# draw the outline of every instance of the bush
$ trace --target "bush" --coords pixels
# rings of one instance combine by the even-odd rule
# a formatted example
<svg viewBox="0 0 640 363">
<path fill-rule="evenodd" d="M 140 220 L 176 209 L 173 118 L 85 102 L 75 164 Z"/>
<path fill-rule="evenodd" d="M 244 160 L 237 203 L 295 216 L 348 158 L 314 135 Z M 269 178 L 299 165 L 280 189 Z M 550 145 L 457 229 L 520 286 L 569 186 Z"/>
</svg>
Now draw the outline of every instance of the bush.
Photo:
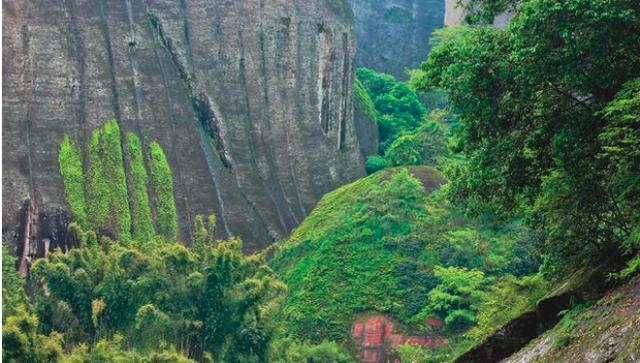
<svg viewBox="0 0 640 363">
<path fill-rule="evenodd" d="M 385 153 L 385 158 L 390 162 L 392 166 L 411 165 L 418 165 L 423 163 L 423 146 L 419 137 L 414 134 L 406 134 L 408 135 L 403 135 L 394 140 Z"/>
<path fill-rule="evenodd" d="M 388 166 L 387 160 L 381 156 L 377 155 L 371 155 L 367 157 L 366 164 L 366 169 L 368 174 L 372 174 L 376 172 L 377 171 L 387 168 Z"/>
</svg>

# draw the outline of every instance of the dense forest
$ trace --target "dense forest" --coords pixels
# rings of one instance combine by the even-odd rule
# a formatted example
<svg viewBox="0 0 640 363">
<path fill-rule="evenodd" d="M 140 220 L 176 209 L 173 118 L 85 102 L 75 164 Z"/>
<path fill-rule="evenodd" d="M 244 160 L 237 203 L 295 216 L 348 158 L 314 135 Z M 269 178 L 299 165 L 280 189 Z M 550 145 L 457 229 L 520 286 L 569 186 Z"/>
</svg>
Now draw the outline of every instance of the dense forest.
<svg viewBox="0 0 640 363">
<path fill-rule="evenodd" d="M 418 69 L 407 70 L 407 81 L 362 66 L 355 71 L 353 104 L 375 122 L 379 136 L 377 153 L 363 157 L 368 175 L 325 194 L 290 236 L 257 253 L 244 254 L 240 237 L 218 238 L 220 215 L 196 215 L 189 240 L 180 240 L 172 169 L 161 144 L 145 135 L 121 131 L 115 119 L 92 131 L 85 148 L 72 135 L 65 135 L 58 147 L 58 166 L 73 219 L 67 230 L 73 249 L 56 249 L 31 264 L 27 277 L 17 271 L 21 262 L 3 243 L 2 260 L 3 361 L 10 362 L 248 362 L 317 363 L 369 361 L 366 354 L 392 361 L 430 363 L 455 361 L 514 319 L 535 310 L 542 298 L 588 271 L 607 271 L 600 279 L 610 288 L 625 286 L 640 273 L 640 3 L 636 0 L 474 0 L 467 2 L 465 23 L 435 31 L 429 54 Z M 561 335 L 549 354 L 559 354 L 581 340 L 574 329 L 603 305 L 602 294 L 562 307 L 548 328 Z M 375 318 L 386 337 L 402 339 L 401 343 L 374 349 L 359 330 Z M 627 341 L 618 361 L 631 361 L 640 354 L 640 334 L 631 332 Z M 507 11 L 513 15 L 504 29 L 493 25 L 493 18 Z M 605 304 L 616 304 L 618 298 L 609 293 Z M 638 310 L 628 320 L 637 320 Z"/>
</svg>

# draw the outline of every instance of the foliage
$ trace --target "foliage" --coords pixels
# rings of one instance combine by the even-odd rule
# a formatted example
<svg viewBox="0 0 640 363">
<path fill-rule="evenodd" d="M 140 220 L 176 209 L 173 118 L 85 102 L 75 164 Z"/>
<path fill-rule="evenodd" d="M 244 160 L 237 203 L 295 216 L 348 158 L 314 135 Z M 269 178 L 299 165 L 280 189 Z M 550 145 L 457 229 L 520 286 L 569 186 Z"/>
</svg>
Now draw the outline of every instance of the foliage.
<svg viewBox="0 0 640 363">
<path fill-rule="evenodd" d="M 449 126 L 444 120 L 446 114 L 441 111 L 435 111 L 424 118 L 423 123 L 416 129 L 412 131 L 401 135 L 393 141 L 385 153 L 385 157 L 393 166 L 410 165 L 430 165 L 440 168 L 450 162 L 449 158 L 448 141 Z"/>
<path fill-rule="evenodd" d="M 202 215 L 196 215 L 194 225 L 194 236 L 193 247 L 198 251 L 202 251 L 206 250 L 207 246 L 211 246 L 215 244 L 215 236 L 217 219 L 215 214 L 211 214 L 207 219 L 206 225 Z"/>
<path fill-rule="evenodd" d="M 356 83 L 356 92 L 363 92 L 370 95 L 377 114 L 379 132 L 381 140 L 379 156 L 369 156 L 367 160 L 367 170 L 369 174 L 390 166 L 415 165 L 424 165 L 439 166 L 448 155 L 447 140 L 449 127 L 446 113 L 441 110 L 426 115 L 426 110 L 415 91 L 407 84 L 396 80 L 392 76 L 376 72 L 366 68 L 360 68 L 357 75 L 363 80 Z M 432 92 L 428 97 L 431 103 L 436 103 L 441 97 Z M 412 78 L 418 78 L 417 72 L 413 72 Z"/>
<path fill-rule="evenodd" d="M 60 171 L 65 185 L 65 194 L 74 216 L 74 221 L 84 228 L 90 227 L 101 235 L 107 235 L 115 238 L 122 242 L 128 242 L 132 237 L 139 242 L 148 242 L 155 235 L 147 184 L 151 183 L 151 189 L 156 193 L 155 198 L 158 217 L 158 228 L 163 227 L 158 232 L 170 240 L 174 239 L 177 233 L 177 223 L 171 171 L 160 145 L 153 141 L 149 146 L 150 150 L 149 161 L 150 176 L 145 167 L 143 147 L 138 137 L 130 132 L 125 135 L 127 163 L 126 170 L 119 126 L 115 120 L 109 120 L 103 126 L 93 131 L 86 148 L 87 156 L 86 174 L 83 173 L 82 156 L 80 148 L 74 145 L 67 135 L 63 138 L 59 152 Z"/>
<path fill-rule="evenodd" d="M 518 7 L 522 0 L 465 0 L 467 1 L 457 0 L 457 6 L 464 8 L 467 13 L 465 21 L 470 24 L 492 24 L 496 16 L 504 12 L 513 12 L 517 11 Z"/>
<path fill-rule="evenodd" d="M 422 363 L 427 361 L 429 354 L 425 350 L 418 346 L 412 345 L 402 345 L 397 348 L 397 352 L 400 358 L 398 359 L 402 362 L 418 362 Z"/>
<path fill-rule="evenodd" d="M 109 188 L 102 166 L 102 159 L 101 140 L 103 131 L 100 128 L 93 131 L 87 147 L 88 157 L 88 172 L 86 176 L 86 193 L 88 217 L 92 227 L 98 231 L 100 231 L 106 223 L 108 215 Z"/>
<path fill-rule="evenodd" d="M 9 363 L 34 362 L 36 363 L 57 362 L 62 355 L 62 336 L 56 333 L 49 336 L 43 335 L 37 332 L 38 328 L 38 320 L 36 316 L 28 312 L 26 306 L 22 305 L 15 311 L 15 314 L 7 317 L 2 330 L 2 361 Z"/>
<path fill-rule="evenodd" d="M 534 309 L 537 303 L 548 291 L 550 287 L 548 282 L 544 280 L 540 273 L 522 278 L 517 278 L 511 275 L 506 275 L 500 278 L 494 283 L 490 287 L 483 301 L 478 307 L 477 320 L 477 324 L 464 335 L 474 342 L 478 342 L 496 331 L 509 321 L 526 311 Z"/>
<path fill-rule="evenodd" d="M 86 199 L 84 186 L 85 180 L 82 158 L 82 153 L 79 147 L 77 147 L 69 137 L 65 135 L 60 145 L 58 158 L 59 162 L 60 173 L 62 177 L 65 191 L 65 196 L 73 214 L 74 219 L 85 228 L 88 227 Z"/>
<path fill-rule="evenodd" d="M 334 342 L 328 341 L 323 341 L 316 345 L 303 343 L 289 338 L 284 338 L 276 342 L 274 348 L 271 353 L 270 362 L 279 363 L 356 363 L 339 345 Z"/>
<path fill-rule="evenodd" d="M 616 95 L 615 99 L 606 106 L 602 112 L 603 116 L 608 122 L 598 137 L 603 144 L 602 152 L 597 156 L 607 161 L 607 184 L 615 197 L 614 206 L 629 224 L 626 239 L 621 242 L 625 253 L 634 253 L 640 250 L 640 192 L 640 77 L 626 83 L 620 92 Z"/>
<path fill-rule="evenodd" d="M 131 194 L 131 209 L 133 236 L 134 239 L 141 242 L 145 242 L 151 239 L 154 234 L 154 228 L 152 219 L 147 187 L 148 176 L 145 166 L 141 143 L 138 137 L 132 133 L 126 133 L 128 159 L 132 185 L 130 186 Z"/>
<path fill-rule="evenodd" d="M 177 238 L 178 229 L 177 228 L 177 216 L 174 196 L 173 191 L 173 182 L 171 170 L 163 150 L 157 142 L 151 142 L 149 145 L 149 161 L 151 180 L 151 185 L 154 192 L 156 203 L 157 225 L 157 232 L 162 236 L 170 240 Z"/>
<path fill-rule="evenodd" d="M 639 65 L 640 2 L 628 0 L 600 1 L 578 0 L 527 0 L 521 2 L 519 11 L 504 31 L 489 27 L 463 27 L 440 31 L 437 45 L 422 66 L 423 74 L 419 83 L 421 89 L 444 88 L 461 123 L 456 136 L 456 150 L 462 152 L 466 159 L 449 169 L 449 197 L 455 204 L 465 206 L 468 212 L 477 215 L 488 209 L 500 216 L 526 215 L 530 224 L 543 233 L 546 256 L 545 271 L 558 275 L 562 271 L 601 260 L 601 256 L 618 257 L 626 251 L 638 213 L 626 213 L 636 205 L 623 193 L 633 182 L 636 169 L 618 168 L 627 163 L 613 156 L 609 143 L 621 141 L 608 126 L 617 123 L 610 117 L 622 110 L 627 127 L 634 124 L 633 85 L 623 94 L 611 114 L 605 109 L 626 82 L 636 77 Z M 628 152 L 636 145 L 632 142 L 622 147 Z M 631 170 L 630 174 L 618 174 L 612 170 Z"/>
<path fill-rule="evenodd" d="M 369 119 L 376 122 L 377 118 L 377 113 L 372 99 L 360 80 L 357 77 L 354 84 L 354 105 L 356 110 L 363 113 L 368 116 Z"/>
<path fill-rule="evenodd" d="M 15 312 L 20 305 L 26 303 L 26 299 L 23 288 L 24 288 L 25 282 L 24 278 L 17 273 L 16 266 L 17 258 L 11 255 L 6 245 L 3 242 L 2 247 L 2 315 L 4 319 L 9 315 Z"/>
<path fill-rule="evenodd" d="M 99 231 L 110 232 L 116 237 L 125 240 L 129 240 L 131 236 L 131 222 L 125 173 L 119 126 L 115 120 L 110 120 L 105 123 L 102 129 L 94 129 L 89 145 L 89 172 L 87 176 L 87 202 L 89 206 L 89 215 L 93 228 Z"/>
<path fill-rule="evenodd" d="M 124 166 L 124 161 L 121 143 L 121 135 L 118 123 L 114 120 L 110 120 L 104 124 L 100 142 L 102 175 L 104 176 L 108 192 L 108 209 L 107 216 L 109 229 L 116 232 L 116 237 L 127 241 L 131 236 L 131 215 L 130 211 L 126 178 Z"/>
<path fill-rule="evenodd" d="M 480 223 L 463 217 L 437 195 L 425 196 L 424 186 L 413 175 L 420 175 L 421 179 L 433 184 L 439 174 L 431 168 L 415 167 L 383 170 L 327 194 L 308 217 L 293 233 L 290 239 L 277 247 L 270 264 L 290 288 L 283 312 L 290 334 L 295 338 L 318 343 L 325 339 L 340 341 L 345 340 L 354 316 L 359 313 L 372 312 L 386 313 L 403 325 L 415 325 L 423 316 L 418 313 L 426 311 L 429 293 L 442 283 L 434 273 L 441 270 L 445 281 L 437 291 L 448 291 L 450 281 L 446 279 L 449 267 L 461 270 L 462 275 L 493 277 L 512 271 L 519 273 L 529 273 L 529 267 L 522 264 L 515 255 L 523 253 L 523 245 L 531 249 L 528 230 L 519 223 L 505 224 Z M 456 290 L 462 301 L 458 308 L 477 312 L 486 284 L 475 283 Z M 459 313 L 451 318 L 452 335 L 459 324 Z M 451 305 L 451 309 L 438 310 L 445 318 L 456 306 Z M 535 252 L 525 249 L 533 258 Z"/>
<path fill-rule="evenodd" d="M 422 144 L 416 134 L 406 134 L 400 136 L 392 142 L 385 154 L 385 156 L 393 166 L 408 165 L 419 165 L 423 163 L 423 157 L 421 148 Z"/>
<path fill-rule="evenodd" d="M 366 164 L 366 169 L 368 174 L 372 174 L 376 172 L 377 171 L 384 169 L 388 167 L 388 163 L 386 159 L 381 156 L 377 155 L 371 155 L 367 157 Z"/>
<path fill-rule="evenodd" d="M 179 361 L 176 354 L 165 349 L 171 346 L 176 347 L 180 355 L 199 361 L 211 355 L 215 361 L 235 362 L 266 361 L 271 343 L 275 336 L 273 318 L 284 291 L 284 285 L 275 278 L 262 259 L 255 256 L 243 257 L 239 240 L 233 239 L 202 247 L 197 251 L 190 250 L 179 244 L 152 240 L 147 244 L 136 247 L 128 247 L 103 241 L 102 245 L 94 244 L 84 248 L 74 249 L 65 254 L 58 252 L 51 253 L 50 260 L 38 260 L 33 266 L 33 278 L 47 286 L 36 291 L 36 302 L 41 331 L 54 337 L 56 332 L 64 334 L 64 349 L 73 350 L 72 361 L 131 361 L 132 353 L 123 351 L 123 347 L 133 348 L 135 355 L 154 357 L 152 361 Z"/>
<path fill-rule="evenodd" d="M 373 101 L 376 112 L 381 144 L 380 149 L 382 154 L 396 138 L 403 133 L 411 131 L 419 126 L 422 118 L 426 114 L 426 109 L 419 100 L 415 92 L 407 84 L 397 81 L 393 76 L 382 73 L 378 73 L 372 70 L 365 68 L 358 68 L 357 74 L 360 81 L 356 86 L 361 82 Z"/>
<path fill-rule="evenodd" d="M 483 288 L 487 282 L 483 272 L 473 269 L 470 270 L 463 267 L 446 267 L 436 266 L 434 269 L 434 275 L 439 281 L 438 285 L 427 293 L 427 304 L 419 316 L 426 317 L 434 314 L 440 316 L 448 327 L 458 330 L 464 329 L 472 325 L 475 321 L 475 316 L 480 302 L 484 301 L 485 295 Z"/>
</svg>

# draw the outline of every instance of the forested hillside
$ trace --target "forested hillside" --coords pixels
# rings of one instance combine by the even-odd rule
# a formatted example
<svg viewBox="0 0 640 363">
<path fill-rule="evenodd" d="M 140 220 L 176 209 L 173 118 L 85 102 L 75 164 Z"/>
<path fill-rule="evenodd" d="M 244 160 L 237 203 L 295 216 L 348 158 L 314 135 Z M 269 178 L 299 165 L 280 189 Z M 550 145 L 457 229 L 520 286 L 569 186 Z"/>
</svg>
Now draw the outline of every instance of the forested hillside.
<svg viewBox="0 0 640 363">
<path fill-rule="evenodd" d="M 16 175 L 37 175 L 28 188 L 48 191 L 25 200 L 22 213 L 8 213 L 22 224 L 3 230 L 2 269 L 2 360 L 8 362 L 146 362 L 251 363 L 634 362 L 640 360 L 640 31 L 640 3 L 636 0 L 473 0 L 461 3 L 464 23 L 435 31 L 425 60 L 402 79 L 373 68 L 353 68 L 354 18 L 346 1 L 238 4 L 225 17 L 198 2 L 180 1 L 181 25 L 173 27 L 174 6 L 141 8 L 127 0 L 129 16 L 145 13 L 154 36 L 130 38 L 134 49 L 146 41 L 162 43 L 158 63 L 166 51 L 193 103 L 197 118 L 170 125 L 198 130 L 205 161 L 181 153 L 193 146 L 139 123 L 108 117 L 77 129 L 67 126 L 52 132 L 47 143 L 26 146 L 27 155 L 11 149 L 11 168 L 3 176 L 3 191 L 25 190 Z M 209 37 L 201 34 L 211 25 L 220 39 L 240 39 L 210 53 L 211 75 L 194 63 Z M 36 164 L 13 161 L 55 159 L 55 165 L 44 170 L 58 184 L 45 189 Z M 249 10 L 261 25 L 254 29 L 238 22 L 240 10 Z M 197 31 L 189 31 L 189 20 L 227 18 L 221 25 L 199 22 Z M 3 5 L 16 25 L 25 8 Z M 110 21 L 100 5 L 101 29 L 110 35 Z M 26 135 L 40 129 L 27 112 Z M 17 119 L 13 116 L 7 130 L 14 146 Z M 510 18 L 505 27 L 494 27 L 496 15 Z M 137 84 L 135 52 L 131 52 L 133 84 Z M 215 128 L 216 114 L 234 115 Z M 18 194 L 11 196 L 8 211 L 17 209 Z M 213 1 L 213 8 L 228 10 L 227 3 Z M 36 91 L 36 104 L 49 100 Z M 242 90 L 214 92 L 234 88 L 239 78 Z M 203 81 L 220 70 L 215 82 Z M 44 203 L 56 199 L 64 208 Z M 144 74 L 161 77 L 145 66 Z M 64 34 L 78 31 L 70 24 Z M 214 180 L 225 180 L 218 190 Z M 11 103 L 11 115 L 20 109 Z"/>
</svg>

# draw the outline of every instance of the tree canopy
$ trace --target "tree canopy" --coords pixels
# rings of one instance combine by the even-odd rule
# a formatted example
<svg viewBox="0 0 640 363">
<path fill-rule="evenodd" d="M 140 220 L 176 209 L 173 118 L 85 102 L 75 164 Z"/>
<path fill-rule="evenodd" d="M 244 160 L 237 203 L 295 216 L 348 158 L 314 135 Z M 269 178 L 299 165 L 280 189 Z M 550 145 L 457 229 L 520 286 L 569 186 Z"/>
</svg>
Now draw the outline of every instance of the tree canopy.
<svg viewBox="0 0 640 363">
<path fill-rule="evenodd" d="M 624 143 L 624 154 L 637 148 L 637 132 L 631 132 L 623 139 L 621 130 L 637 130 L 637 113 L 633 101 L 637 96 L 637 78 L 640 65 L 640 3 L 632 0 L 597 1 L 585 0 L 528 0 L 520 3 L 518 12 L 504 30 L 484 26 L 474 27 L 463 26 L 438 32 L 436 46 L 422 65 L 422 77 L 418 84 L 421 89 L 441 88 L 446 92 L 460 121 L 456 147 L 467 159 L 449 171 L 451 199 L 476 214 L 488 209 L 497 214 L 507 216 L 525 214 L 536 228 L 544 232 L 549 270 L 567 268 L 595 262 L 603 256 L 616 256 L 639 250 L 632 233 L 637 227 L 637 212 L 630 212 L 636 205 L 632 187 L 638 179 L 637 159 L 632 156 L 619 157 L 620 143 Z"/>
</svg>

